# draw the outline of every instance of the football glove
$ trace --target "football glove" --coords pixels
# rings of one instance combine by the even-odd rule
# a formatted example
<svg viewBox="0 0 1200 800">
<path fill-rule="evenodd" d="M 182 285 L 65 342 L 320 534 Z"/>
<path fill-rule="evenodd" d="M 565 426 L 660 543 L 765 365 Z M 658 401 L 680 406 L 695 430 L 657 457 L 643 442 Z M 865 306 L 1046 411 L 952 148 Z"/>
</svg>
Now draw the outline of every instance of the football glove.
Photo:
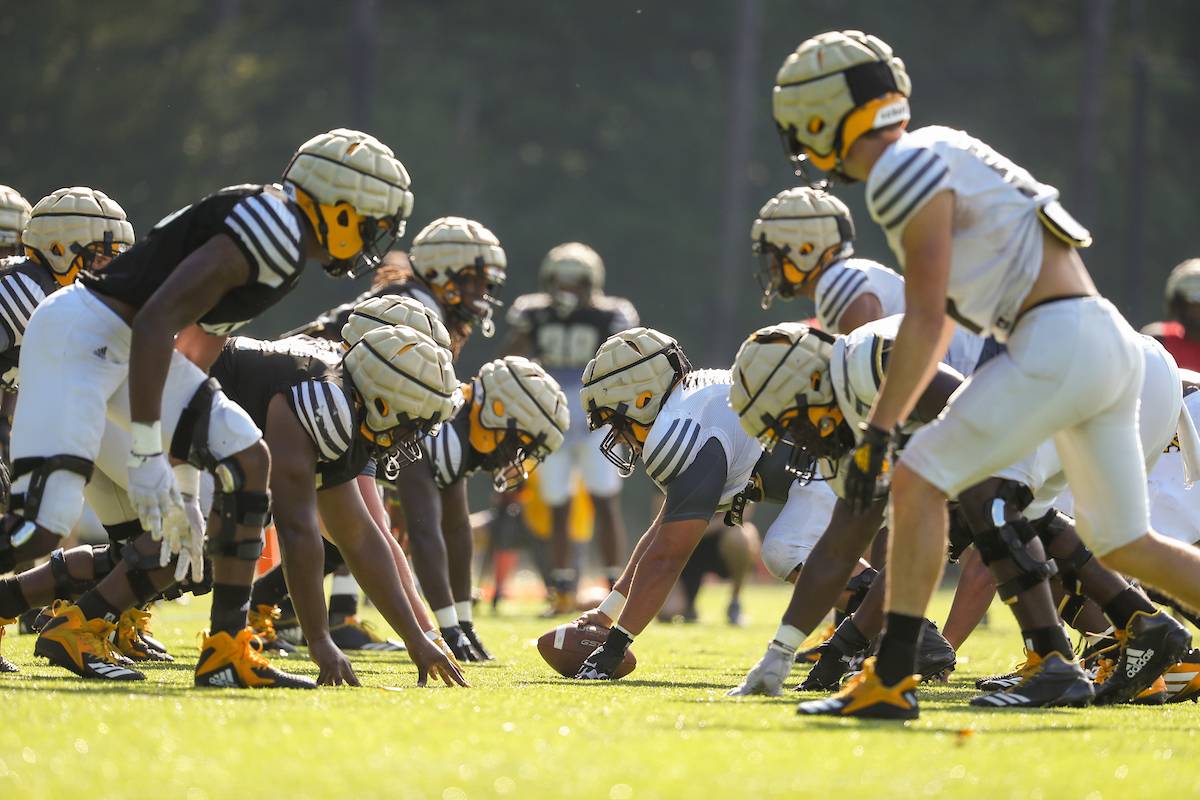
<svg viewBox="0 0 1200 800">
<path fill-rule="evenodd" d="M 160 566 L 166 566 L 174 556 L 178 555 L 174 576 L 176 582 L 184 581 L 190 571 L 193 582 L 202 582 L 204 569 L 204 544 L 206 524 L 198 499 L 200 478 L 199 470 L 188 464 L 180 464 L 173 468 L 174 478 L 181 491 L 181 506 L 169 510 L 163 521 L 163 534 L 160 552 Z"/>
<path fill-rule="evenodd" d="M 880 497 L 886 495 L 890 481 L 891 463 L 891 434 L 866 422 L 860 424 L 861 440 L 853 450 L 846 466 L 846 475 L 844 483 L 847 502 L 854 513 L 863 513 Z"/>
<path fill-rule="evenodd" d="M 726 693 L 730 696 L 742 696 L 757 695 L 778 696 L 782 694 L 783 685 L 789 674 L 795 659 L 795 650 L 776 641 L 772 641 L 761 659 L 754 665 L 740 684 Z"/>
<path fill-rule="evenodd" d="M 163 518 L 173 509 L 179 509 L 182 505 L 182 499 L 166 457 L 163 453 L 141 454 L 131 452 L 128 464 L 129 472 L 129 482 L 128 493 L 143 528 L 151 533 L 153 540 L 161 541 L 164 535 Z"/>
<path fill-rule="evenodd" d="M 611 648 L 606 644 L 597 648 L 583 663 L 574 677 L 578 680 L 612 680 L 615 673 L 624 658 L 623 650 Z"/>
</svg>

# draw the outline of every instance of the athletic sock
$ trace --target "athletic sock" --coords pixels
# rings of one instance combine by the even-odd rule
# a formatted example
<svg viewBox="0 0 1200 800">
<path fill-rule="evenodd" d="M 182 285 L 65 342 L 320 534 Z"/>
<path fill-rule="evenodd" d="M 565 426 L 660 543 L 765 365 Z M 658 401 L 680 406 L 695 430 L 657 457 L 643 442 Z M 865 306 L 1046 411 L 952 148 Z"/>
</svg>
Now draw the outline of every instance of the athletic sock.
<svg viewBox="0 0 1200 800">
<path fill-rule="evenodd" d="M 18 578 L 14 576 L 0 581 L 0 618 L 15 618 L 28 610 L 30 606 L 24 595 Z"/>
<path fill-rule="evenodd" d="M 97 590 L 93 589 L 86 592 L 78 599 L 77 604 L 86 619 L 93 619 L 102 618 L 113 623 L 121 616 L 121 611 L 106 600 Z"/>
<path fill-rule="evenodd" d="M 869 640 L 857 627 L 851 617 L 847 617 L 838 626 L 830 640 L 829 644 L 845 657 L 851 657 L 864 650 L 869 646 Z"/>
<path fill-rule="evenodd" d="M 566 594 L 570 593 L 575 583 L 577 577 L 576 570 L 569 568 L 557 568 L 552 570 L 551 577 L 553 588 L 561 594 Z"/>
<path fill-rule="evenodd" d="M 232 637 L 246 627 L 250 601 L 248 587 L 237 585 L 214 583 L 212 595 L 212 604 L 210 618 L 210 636 L 223 631 Z"/>
<path fill-rule="evenodd" d="M 1042 657 L 1057 652 L 1065 658 L 1071 658 L 1072 647 L 1064 629 L 1059 625 L 1021 631 L 1026 649 Z"/>
<path fill-rule="evenodd" d="M 255 607 L 259 605 L 279 605 L 287 595 L 286 579 L 283 568 L 278 565 L 254 581 L 251 592 L 251 601 Z"/>
<path fill-rule="evenodd" d="M 457 616 L 460 623 L 473 623 L 473 603 L 469 601 L 456 601 L 454 605 Z"/>
<path fill-rule="evenodd" d="M 918 647 L 925 620 L 921 617 L 889 612 L 886 616 L 884 629 L 876 662 L 876 673 L 884 684 L 890 686 L 915 673 Z"/>
<path fill-rule="evenodd" d="M 356 615 L 358 611 L 360 588 L 353 576 L 334 574 L 331 581 L 331 593 L 329 607 L 329 612 L 331 619 L 336 616 L 342 618 Z"/>
<path fill-rule="evenodd" d="M 1133 587 L 1128 587 L 1103 606 L 1104 613 L 1118 630 L 1123 630 L 1137 611 L 1153 614 L 1155 610 L 1154 606 Z"/>
<path fill-rule="evenodd" d="M 458 626 L 459 620 L 454 605 L 450 605 L 433 611 L 439 628 L 443 629 Z"/>
</svg>

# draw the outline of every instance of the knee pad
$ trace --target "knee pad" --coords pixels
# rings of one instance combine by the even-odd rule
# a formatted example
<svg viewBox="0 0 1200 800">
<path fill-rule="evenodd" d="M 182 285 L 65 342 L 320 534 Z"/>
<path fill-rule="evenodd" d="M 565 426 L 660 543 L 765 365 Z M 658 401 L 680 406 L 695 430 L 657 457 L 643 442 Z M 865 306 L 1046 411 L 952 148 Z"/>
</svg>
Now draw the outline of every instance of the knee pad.
<svg viewBox="0 0 1200 800">
<path fill-rule="evenodd" d="M 1029 503 L 1032 496 L 1027 487 L 1012 481 L 1004 481 L 989 505 L 988 528 L 973 531 L 974 542 L 983 562 L 988 565 L 1004 559 L 1011 559 L 1019 572 L 1016 576 L 997 585 L 998 594 L 1005 603 L 1012 604 L 1018 595 L 1058 573 L 1054 560 L 1040 561 L 1029 554 L 1026 545 L 1038 536 L 1037 529 L 1019 513 Z"/>
<path fill-rule="evenodd" d="M 966 549 L 974 543 L 974 539 L 964 511 L 958 502 L 949 503 L 948 515 L 949 523 L 947 560 L 952 563 L 958 563 Z"/>
<path fill-rule="evenodd" d="M 70 574 L 64 549 L 60 548 L 53 550 L 49 557 L 49 566 L 54 582 L 54 595 L 56 599 L 72 600 L 87 591 L 95 585 L 95 580 L 79 579 L 75 578 Z"/>
<path fill-rule="evenodd" d="M 1064 588 L 1069 594 L 1077 595 L 1081 592 L 1077 572 L 1092 559 L 1093 553 L 1081 540 L 1070 554 L 1063 556 L 1053 556 Z M 1038 535 L 1048 550 L 1052 549 L 1054 541 L 1065 532 L 1073 530 L 1073 520 L 1067 515 L 1053 509 L 1032 523 Z M 1078 608 L 1074 613 L 1078 615 Z"/>
<path fill-rule="evenodd" d="M 255 539 L 237 540 L 237 527 L 264 528 L 270 521 L 270 492 L 242 491 L 240 481 L 227 483 L 218 471 L 219 488 L 214 495 L 213 510 L 220 520 L 219 528 L 215 531 L 209 530 L 207 552 L 210 557 L 224 557 L 256 562 L 263 550 L 263 541 L 261 536 Z M 227 472 L 228 477 L 236 473 Z M 239 466 L 237 475 L 241 474 Z"/>
<path fill-rule="evenodd" d="M 790 574 L 797 568 L 801 566 L 811 550 L 806 547 L 801 547 L 790 541 L 784 536 L 772 536 L 768 535 L 762 544 L 760 557 L 770 573 L 780 580 L 787 581 Z"/>
<path fill-rule="evenodd" d="M 136 600 L 136 605 L 144 605 L 160 593 L 148 576 L 149 572 L 161 569 L 159 552 L 141 553 L 133 546 L 127 546 L 122 549 L 121 558 L 125 563 L 127 580 Z"/>
<path fill-rule="evenodd" d="M 55 472 L 65 471 L 80 475 L 85 483 L 91 479 L 95 467 L 91 460 L 78 456 L 63 454 L 46 457 L 31 457 L 16 459 L 13 463 L 11 478 L 15 481 L 26 475 L 30 475 L 30 482 L 25 492 L 11 495 L 10 509 L 31 523 L 35 523 L 41 506 L 43 493 L 49 476 Z M 17 545 L 23 542 L 17 540 Z"/>
<path fill-rule="evenodd" d="M 94 580 L 98 582 L 109 574 L 122 559 L 123 548 L 109 544 L 95 545 L 91 546 L 92 551 Z"/>
<path fill-rule="evenodd" d="M 210 420 L 214 396 L 223 390 L 215 378 L 209 378 L 198 387 L 181 414 L 170 443 L 169 452 L 171 456 L 205 470 L 213 470 L 218 463 L 208 446 Z"/>
<path fill-rule="evenodd" d="M 847 605 L 845 613 L 849 615 L 854 613 L 861 604 L 880 572 L 873 568 L 867 568 L 858 574 L 851 577 L 846 586 L 846 591 L 850 593 L 850 599 Z"/>
<path fill-rule="evenodd" d="M 111 550 L 111 559 L 114 563 L 120 559 L 124 551 L 131 543 L 135 539 L 144 532 L 138 519 L 109 525 L 105 524 L 103 526 L 109 538 L 108 546 Z"/>
<path fill-rule="evenodd" d="M 175 600 L 180 598 L 185 594 L 190 594 L 194 596 L 200 596 L 206 594 L 212 590 L 213 580 L 213 567 L 211 559 L 206 557 L 204 561 L 204 570 L 202 579 L 198 582 L 192 580 L 190 571 L 183 581 L 174 583 L 161 591 L 156 599 L 164 600 Z"/>
</svg>

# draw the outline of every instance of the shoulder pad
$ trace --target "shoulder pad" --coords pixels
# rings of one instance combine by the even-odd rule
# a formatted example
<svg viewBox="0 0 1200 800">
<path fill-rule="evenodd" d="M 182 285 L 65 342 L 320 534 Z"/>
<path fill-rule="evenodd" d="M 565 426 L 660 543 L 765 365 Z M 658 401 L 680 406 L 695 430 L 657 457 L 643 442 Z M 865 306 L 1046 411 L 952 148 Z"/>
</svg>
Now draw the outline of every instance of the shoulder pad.
<svg viewBox="0 0 1200 800">
<path fill-rule="evenodd" d="M 300 225 L 287 200 L 272 192 L 264 192 L 245 196 L 234 205 L 225 219 L 225 225 L 234 235 L 257 272 L 255 281 L 271 287 L 278 287 L 291 278 L 303 265 L 302 236 Z"/>
<path fill-rule="evenodd" d="M 350 403 L 341 387 L 330 382 L 310 380 L 291 387 L 289 401 L 301 424 L 315 444 L 320 461 L 335 461 L 350 450 L 356 431 L 356 427 Z"/>
<path fill-rule="evenodd" d="M 665 418 L 658 420 L 648 436 L 643 449 L 643 460 L 648 476 L 656 482 L 662 485 L 668 484 L 690 464 L 708 438 L 701 439 L 701 425 L 695 420 L 676 417 L 669 420 Z"/>
<path fill-rule="evenodd" d="M 448 424 L 443 424 L 436 435 L 426 436 L 420 444 L 433 472 L 435 483 L 439 488 L 444 488 L 452 484 L 465 475 L 467 461 L 462 440 L 452 419 Z"/>
<path fill-rule="evenodd" d="M 639 315 L 634 305 L 626 298 L 608 295 L 601 295 L 594 299 L 594 304 L 597 308 L 614 313 L 621 318 L 623 325 L 621 329 L 638 326 L 639 322 Z"/>
</svg>

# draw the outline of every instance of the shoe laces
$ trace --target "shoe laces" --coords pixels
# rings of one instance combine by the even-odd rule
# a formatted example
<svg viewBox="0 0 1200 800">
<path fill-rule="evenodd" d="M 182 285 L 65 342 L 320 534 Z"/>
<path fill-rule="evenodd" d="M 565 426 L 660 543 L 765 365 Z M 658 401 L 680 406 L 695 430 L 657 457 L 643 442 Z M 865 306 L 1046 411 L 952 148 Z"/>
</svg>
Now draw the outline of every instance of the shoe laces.
<svg viewBox="0 0 1200 800">
<path fill-rule="evenodd" d="M 250 626 L 258 637 L 265 642 L 273 642 L 277 637 L 275 626 L 275 621 L 281 618 L 282 613 L 278 606 L 267 606 L 265 604 L 249 611 L 248 618 Z"/>
<path fill-rule="evenodd" d="M 239 631 L 234 640 L 235 646 L 234 659 L 247 661 L 252 668 L 266 668 L 270 666 L 269 662 L 263 654 L 262 640 L 251 628 L 247 627 Z"/>
<path fill-rule="evenodd" d="M 114 635 L 117 625 L 102 618 L 85 619 L 80 627 L 80 631 L 85 638 L 94 638 L 95 655 L 110 663 L 117 663 L 117 653 L 113 643 Z"/>
<path fill-rule="evenodd" d="M 152 617 L 150 610 L 134 607 L 126 611 L 123 617 L 128 616 L 134 629 L 141 635 L 152 635 L 150 624 Z"/>
<path fill-rule="evenodd" d="M 1096 672 L 1093 680 L 1094 684 L 1099 685 L 1105 683 L 1113 674 L 1119 659 L 1120 653 L 1124 648 L 1126 636 L 1124 631 L 1117 631 L 1112 635 L 1117 641 L 1113 644 L 1094 653 L 1092 657 L 1095 661 Z"/>
<path fill-rule="evenodd" d="M 372 643 L 378 643 L 383 641 L 382 636 L 378 634 L 377 630 L 371 622 L 364 620 L 360 620 L 356 617 L 353 616 L 346 618 L 345 623 L 358 628 L 367 636 Z"/>
</svg>

